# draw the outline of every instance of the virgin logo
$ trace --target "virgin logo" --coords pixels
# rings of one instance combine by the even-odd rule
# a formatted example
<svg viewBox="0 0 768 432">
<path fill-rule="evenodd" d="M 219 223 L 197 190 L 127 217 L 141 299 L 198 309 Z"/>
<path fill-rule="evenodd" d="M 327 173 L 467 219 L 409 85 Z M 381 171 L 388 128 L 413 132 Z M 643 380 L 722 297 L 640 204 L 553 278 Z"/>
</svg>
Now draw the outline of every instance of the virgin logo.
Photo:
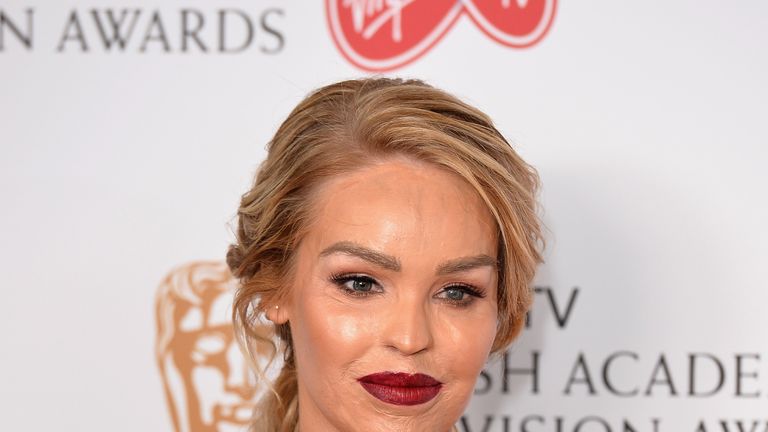
<svg viewBox="0 0 768 432">
<path fill-rule="evenodd" d="M 543 38 L 552 23 L 556 7 L 556 0 L 326 0 L 326 14 L 334 42 L 345 57 L 356 66 L 369 71 L 386 71 L 400 67 L 417 59 L 438 42 L 465 12 L 479 28 L 492 39 L 506 46 L 520 48 L 532 46 Z"/>
</svg>

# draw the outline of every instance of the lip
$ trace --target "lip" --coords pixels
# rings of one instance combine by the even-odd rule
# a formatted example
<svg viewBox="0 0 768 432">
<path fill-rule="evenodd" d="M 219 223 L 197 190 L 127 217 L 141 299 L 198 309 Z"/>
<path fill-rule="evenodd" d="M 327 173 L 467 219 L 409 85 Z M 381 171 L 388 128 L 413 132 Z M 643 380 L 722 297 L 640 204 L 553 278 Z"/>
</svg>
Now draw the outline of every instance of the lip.
<svg viewBox="0 0 768 432">
<path fill-rule="evenodd" d="M 436 397 L 442 387 L 442 383 L 428 375 L 418 373 L 413 374 L 398 372 L 383 372 L 367 375 L 358 379 L 358 381 L 367 392 L 381 401 L 395 405 L 403 405 L 407 406 L 423 404 Z"/>
</svg>

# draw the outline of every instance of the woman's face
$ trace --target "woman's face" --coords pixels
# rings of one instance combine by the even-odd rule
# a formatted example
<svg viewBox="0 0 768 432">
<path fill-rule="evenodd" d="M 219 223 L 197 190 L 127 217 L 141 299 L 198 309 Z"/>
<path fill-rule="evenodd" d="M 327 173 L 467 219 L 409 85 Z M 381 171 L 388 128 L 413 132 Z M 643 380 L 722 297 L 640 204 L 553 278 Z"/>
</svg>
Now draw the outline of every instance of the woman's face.
<svg viewBox="0 0 768 432">
<path fill-rule="evenodd" d="M 335 178 L 318 189 L 312 224 L 297 251 L 290 296 L 270 318 L 289 321 L 293 338 L 299 386 L 300 430 L 379 431 L 408 430 L 448 431 L 462 414 L 493 343 L 497 321 L 497 241 L 494 220 L 476 193 L 459 177 L 433 166 L 404 159 L 394 159 Z"/>
</svg>

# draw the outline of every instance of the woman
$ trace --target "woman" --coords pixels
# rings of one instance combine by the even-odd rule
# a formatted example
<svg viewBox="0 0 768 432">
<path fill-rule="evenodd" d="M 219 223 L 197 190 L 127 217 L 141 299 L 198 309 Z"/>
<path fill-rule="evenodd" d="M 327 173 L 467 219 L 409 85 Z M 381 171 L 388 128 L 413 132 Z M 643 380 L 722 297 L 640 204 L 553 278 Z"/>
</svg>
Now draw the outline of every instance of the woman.
<svg viewBox="0 0 768 432">
<path fill-rule="evenodd" d="M 418 81 L 377 78 L 339 82 L 314 91 L 291 112 L 268 145 L 268 156 L 259 169 L 253 187 L 243 196 L 238 213 L 237 241 L 229 249 L 226 261 L 241 284 L 234 301 L 235 329 L 252 361 L 258 344 L 269 343 L 254 331 L 263 316 L 276 325 L 284 365 L 271 391 L 256 410 L 252 431 L 449 431 L 467 406 L 476 379 L 490 354 L 502 352 L 520 331 L 531 297 L 528 287 L 540 258 L 540 231 L 535 198 L 538 181 L 535 171 L 516 154 L 485 114 L 448 94 Z"/>
</svg>

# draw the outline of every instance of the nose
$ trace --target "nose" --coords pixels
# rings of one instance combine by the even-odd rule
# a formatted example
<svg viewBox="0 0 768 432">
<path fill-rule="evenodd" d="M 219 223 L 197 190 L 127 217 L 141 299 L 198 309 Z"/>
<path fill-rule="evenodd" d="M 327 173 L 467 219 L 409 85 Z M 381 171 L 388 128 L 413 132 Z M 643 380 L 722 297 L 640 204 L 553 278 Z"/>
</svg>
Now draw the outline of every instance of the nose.
<svg viewBox="0 0 768 432">
<path fill-rule="evenodd" d="M 238 394 L 244 400 L 249 400 L 255 395 L 255 383 L 246 363 L 236 343 L 232 343 L 227 351 L 228 371 L 228 375 L 226 379 L 226 386 L 228 391 Z"/>
<path fill-rule="evenodd" d="M 417 299 L 404 299 L 396 304 L 390 312 L 383 335 L 385 344 L 404 355 L 413 355 L 428 349 L 433 345 L 433 337 L 431 319 L 427 305 Z"/>
</svg>

